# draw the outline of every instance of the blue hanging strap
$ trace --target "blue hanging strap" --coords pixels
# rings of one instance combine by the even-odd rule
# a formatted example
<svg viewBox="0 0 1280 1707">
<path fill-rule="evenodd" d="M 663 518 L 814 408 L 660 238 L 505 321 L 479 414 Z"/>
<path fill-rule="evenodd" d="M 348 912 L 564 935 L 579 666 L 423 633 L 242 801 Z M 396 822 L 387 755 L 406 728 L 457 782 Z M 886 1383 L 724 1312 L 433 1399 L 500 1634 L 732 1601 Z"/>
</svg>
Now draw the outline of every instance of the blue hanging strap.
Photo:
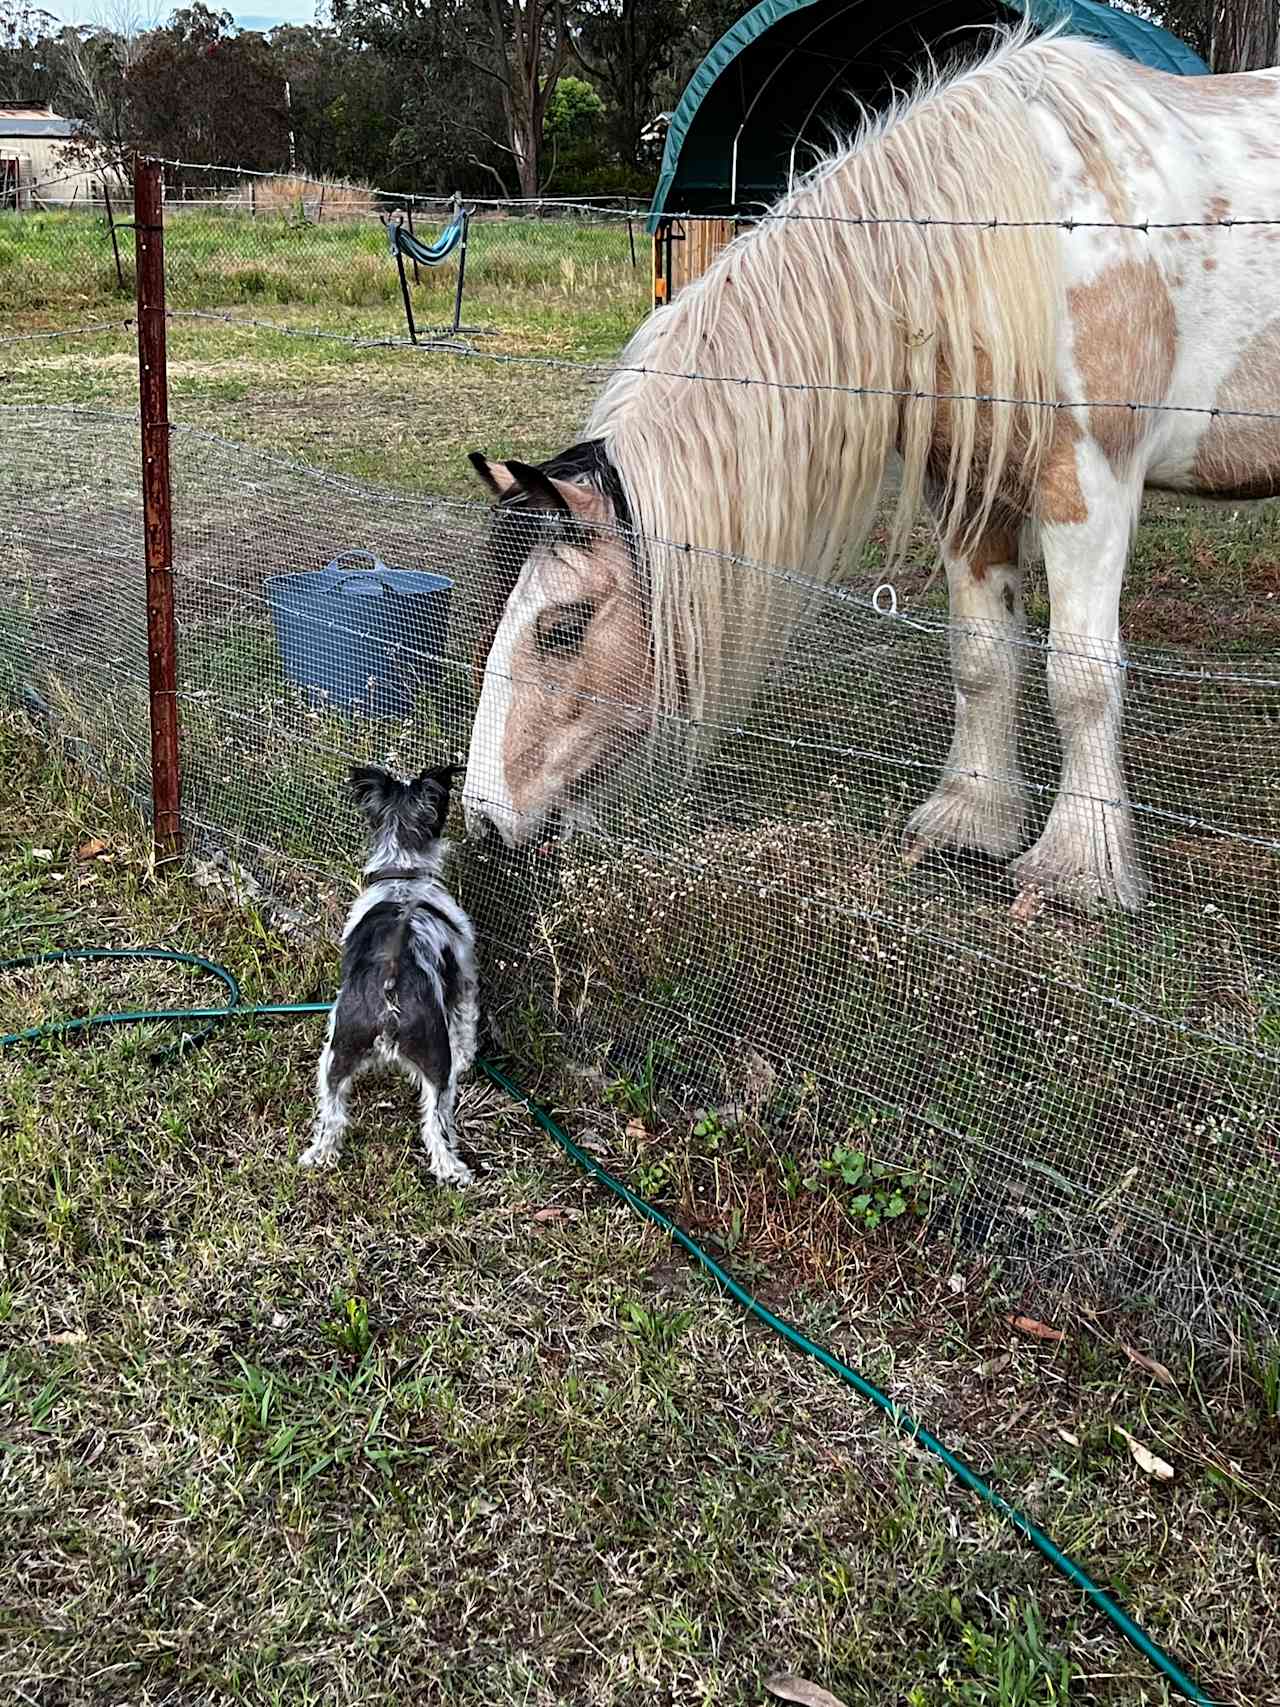
<svg viewBox="0 0 1280 1707">
<path fill-rule="evenodd" d="M 386 223 L 390 252 L 393 256 L 400 255 L 427 266 L 438 266 L 448 259 L 461 240 L 467 219 L 466 212 L 460 210 L 431 244 L 424 244 L 408 231 L 397 215 L 393 215 Z"/>
</svg>

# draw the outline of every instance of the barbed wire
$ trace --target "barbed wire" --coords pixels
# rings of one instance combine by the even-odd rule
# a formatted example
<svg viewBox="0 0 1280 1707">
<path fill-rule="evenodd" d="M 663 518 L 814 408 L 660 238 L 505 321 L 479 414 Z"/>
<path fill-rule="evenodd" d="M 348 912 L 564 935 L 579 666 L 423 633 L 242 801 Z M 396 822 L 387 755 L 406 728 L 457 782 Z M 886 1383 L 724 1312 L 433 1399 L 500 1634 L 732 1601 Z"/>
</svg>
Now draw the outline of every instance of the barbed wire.
<svg viewBox="0 0 1280 1707">
<path fill-rule="evenodd" d="M 45 340 L 104 334 L 110 332 L 135 331 L 136 321 L 132 318 L 121 321 L 102 321 L 69 328 L 35 330 L 18 333 L 0 335 L 0 346 L 38 340 Z"/>
<path fill-rule="evenodd" d="M 470 208 L 518 209 L 535 213 L 539 208 L 596 215 L 634 223 L 638 218 L 685 223 L 806 223 L 858 227 L 883 226 L 988 230 L 1004 229 L 1117 230 L 1143 233 L 1184 229 L 1205 230 L 1280 226 L 1280 216 L 1199 218 L 1180 220 L 1097 220 L 1068 218 L 1033 220 L 1005 220 L 996 216 L 942 217 L 919 212 L 899 215 L 806 213 L 782 209 L 767 202 L 726 211 L 662 210 L 655 213 L 649 206 L 615 208 L 606 204 L 629 199 L 619 194 L 593 199 L 545 197 L 503 198 L 466 195 L 462 198 Z M 269 180 L 278 178 L 337 188 L 363 190 L 380 199 L 452 205 L 454 197 L 385 189 L 283 169 L 273 172 L 156 157 L 157 163 L 174 169 L 220 172 L 241 177 Z M 630 198 L 642 204 L 644 197 Z"/>
<path fill-rule="evenodd" d="M 239 178 L 313 183 L 319 186 L 363 191 L 382 199 L 453 205 L 454 194 L 429 194 L 380 188 L 348 179 L 319 177 L 314 174 L 285 167 L 273 171 L 188 161 L 172 157 L 150 156 L 156 164 L 176 170 L 222 173 Z M 500 198 L 465 195 L 460 198 L 469 206 L 579 209 L 604 211 L 608 203 L 631 201 L 642 205 L 645 198 L 637 194 L 611 193 L 597 199 L 565 198 L 550 196 Z M 631 214 L 632 219 L 643 215 L 644 207 L 638 204 Z M 618 209 L 619 216 L 626 217 L 626 209 Z"/>
<path fill-rule="evenodd" d="M 22 181 L 18 187 L 21 192 L 32 191 L 51 187 L 63 183 L 99 180 L 104 176 L 100 171 L 88 170 L 86 171 L 71 171 L 56 175 Z"/>
<path fill-rule="evenodd" d="M 787 393 L 811 393 L 921 401 L 975 402 L 987 405 L 1040 409 L 1055 412 L 1098 409 L 1280 422 L 1280 412 L 1117 399 L 1075 400 L 1012 397 L 985 392 L 932 391 L 921 388 L 857 386 L 837 382 L 769 379 L 761 376 L 720 374 L 616 362 L 593 361 L 516 352 L 496 352 L 453 341 L 417 341 L 391 336 L 363 338 L 318 329 L 304 329 L 221 311 L 176 309 L 167 311 L 169 318 L 216 321 L 276 332 L 286 336 L 319 338 L 359 348 L 405 348 L 504 365 L 524 365 L 589 374 L 598 379 L 626 375 L 730 386 L 754 387 Z"/>
<path fill-rule="evenodd" d="M 885 608 L 847 584 L 818 581 L 748 554 L 730 552 L 616 524 L 607 529 L 611 536 L 632 544 L 656 547 L 764 576 L 807 597 L 817 595 L 875 617 L 879 622 L 938 637 L 957 632 L 979 635 L 1014 650 L 1104 663 L 1118 670 L 1155 677 L 1249 687 L 1280 688 L 1280 651 L 1259 654 L 1259 659 L 1275 659 L 1276 673 L 1261 675 L 1237 669 L 1189 668 L 1186 649 L 1139 648 L 1117 658 L 1095 637 L 1058 629 L 1052 635 L 1027 632 L 1011 637 L 1004 629 L 988 631 L 981 623 L 957 623 L 947 615 Z M 376 504 L 381 509 L 443 514 L 448 520 L 478 531 L 486 529 L 493 515 L 492 503 L 432 493 L 395 492 L 255 446 L 250 447 L 204 427 L 171 421 L 169 430 L 174 439 L 189 439 L 268 466 L 285 478 L 304 478 L 350 499 Z M 0 418 L 61 416 L 71 422 L 135 428 L 137 415 L 70 404 L 0 404 Z M 903 565 L 898 574 L 929 574 L 929 564 Z M 236 592 L 233 585 L 202 576 L 204 583 Z"/>
</svg>

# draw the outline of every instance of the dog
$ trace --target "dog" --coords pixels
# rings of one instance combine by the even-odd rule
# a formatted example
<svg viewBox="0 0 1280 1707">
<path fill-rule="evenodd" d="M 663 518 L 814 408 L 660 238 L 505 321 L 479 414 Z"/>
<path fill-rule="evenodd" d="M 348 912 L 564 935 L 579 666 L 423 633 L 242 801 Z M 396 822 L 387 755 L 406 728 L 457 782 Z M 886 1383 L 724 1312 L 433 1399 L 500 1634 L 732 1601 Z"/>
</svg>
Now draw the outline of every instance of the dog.
<svg viewBox="0 0 1280 1707">
<path fill-rule="evenodd" d="M 422 1140 L 436 1180 L 461 1187 L 474 1177 L 456 1152 L 454 1111 L 458 1078 L 473 1061 L 478 1017 L 477 979 L 471 921 L 446 889 L 440 874 L 449 849 L 444 837 L 452 780 L 464 767 L 449 765 L 426 770 L 407 783 L 372 765 L 351 770 L 350 789 L 372 833 L 372 854 L 363 871 L 364 885 L 343 931 L 342 977 L 317 1072 L 317 1114 L 314 1140 L 298 1159 L 303 1167 L 330 1165 L 338 1161 L 348 1121 L 348 1100 L 354 1078 L 376 1066 L 397 1067 L 420 1086 Z"/>
</svg>

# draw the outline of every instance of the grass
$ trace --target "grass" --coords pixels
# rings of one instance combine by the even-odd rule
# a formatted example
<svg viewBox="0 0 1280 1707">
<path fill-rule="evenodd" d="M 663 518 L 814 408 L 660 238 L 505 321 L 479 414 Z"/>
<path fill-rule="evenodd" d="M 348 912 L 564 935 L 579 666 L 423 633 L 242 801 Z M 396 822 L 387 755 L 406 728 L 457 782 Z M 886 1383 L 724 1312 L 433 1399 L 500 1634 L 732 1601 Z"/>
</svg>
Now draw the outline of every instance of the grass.
<svg viewBox="0 0 1280 1707">
<path fill-rule="evenodd" d="M 376 217 L 341 217 L 319 222 L 286 197 L 280 208 L 254 220 L 237 210 L 172 213 L 166 222 L 166 300 L 170 309 L 301 308 L 364 310 L 381 317 L 384 329 L 404 333 L 399 279 L 382 226 Z M 645 264 L 632 267 L 625 222 L 542 221 L 480 215 L 471 221 L 466 268 L 467 319 L 531 305 L 560 304 L 566 297 L 635 314 L 647 287 Z M 105 218 L 69 212 L 0 215 L 0 279 L 5 281 L 6 313 L 20 324 L 64 325 L 71 316 L 102 316 L 132 301 L 132 271 L 126 272 L 126 293 L 119 289 Z M 438 268 L 409 269 L 420 325 L 451 315 L 457 275 L 457 257 Z M 638 243 L 637 262 L 648 263 L 643 243 Z"/>
<path fill-rule="evenodd" d="M 592 1193 L 496 1095 L 471 1087 L 464 1116 L 485 1183 L 465 1199 L 429 1187 L 412 1156 L 408 1101 L 371 1088 L 364 1137 L 336 1177 L 306 1183 L 291 1166 L 308 1121 L 314 1031 L 251 1026 L 161 1070 L 144 1035 L 0 1057 L 0 1429 L 8 1487 L 0 1543 L 22 1586 L 0 1624 L 0 1672 L 41 1703 L 201 1701 L 763 1701 L 762 1678 L 789 1667 L 859 1704 L 1161 1702 L 1162 1692 L 1075 1597 L 843 1395 L 744 1324 L 646 1229 Z M 1273 875 L 1250 848 L 1171 827 L 1155 848 L 1162 906 L 1138 933 L 1093 920 L 1015 931 L 993 874 L 958 865 L 900 877 L 892 851 L 916 772 L 862 763 L 837 780 L 793 764 L 784 789 L 750 742 L 726 745 L 701 805 L 623 796 L 625 838 L 518 871 L 477 856 L 459 874 L 489 944 L 491 1038 L 596 1150 L 780 1307 L 885 1383 L 1089 1563 L 1226 1703 L 1280 1702 L 1274 1618 L 1280 1359 L 1230 1274 L 1209 1334 L 1182 1297 L 1143 1290 L 1166 1257 L 1137 1208 L 1197 1230 L 1166 1271 L 1198 1277 L 1205 1232 L 1249 1262 L 1274 1259 L 1276 1092 L 1251 1051 L 1276 1048 L 1280 991 L 1260 975 L 1280 931 Z M 477 549 L 465 518 L 358 496 L 177 434 L 188 816 L 200 855 L 225 842 L 253 867 L 248 888 L 224 866 L 159 881 L 127 804 L 91 783 L 88 766 L 143 787 L 147 749 L 140 588 L 125 572 L 141 529 L 131 429 L 30 416 L 14 445 L 24 487 L 7 544 L 0 691 L 40 682 L 61 758 L 6 723 L 0 953 L 101 942 L 166 942 L 226 958 L 257 998 L 321 998 L 330 990 L 355 824 L 327 806 L 351 750 L 399 757 L 465 745 L 470 699 L 461 685 L 401 724 L 315 714 L 278 675 L 261 580 L 361 539 L 450 574 Z M 411 494 L 476 497 L 465 451 L 537 456 L 576 439 L 592 382 L 551 370 L 290 336 L 301 325 L 383 338 L 399 331 L 398 285 L 376 228 L 223 215 L 170 222 L 175 300 L 270 325 L 175 319 L 169 345 L 173 417 L 256 447 Z M 1149 649 L 1274 655 L 1280 630 L 1280 511 L 1154 504 L 1140 534 L 1124 612 L 1129 636 Z M 645 273 L 575 237 L 513 222 L 477 233 L 468 299 L 490 353 L 611 357 L 640 313 Z M 1151 798 L 1253 828 L 1277 803 L 1255 785 L 1276 712 L 1260 690 L 1208 688 L 1136 672 L 1127 735 Z M 931 761 L 949 702 L 936 657 L 852 614 L 823 644 L 877 666 L 836 684 L 813 657 L 775 682 L 798 732 Z M 0 221 L 21 329 L 125 316 L 92 220 Z M 137 355 L 127 333 L 5 346 L 4 401 L 133 411 Z M 181 974 L 25 974 L 5 984 L 11 1022 L 206 992 Z M 450 633 L 468 658 L 480 594 L 460 576 Z M 1167 1487 L 1138 1469 L 1115 1422 L 1176 1467 Z M 925 567 L 898 580 L 908 610 L 943 608 Z M 448 316 L 449 267 L 419 286 L 420 320 Z M 1055 755 L 1033 696 L 1029 763 L 1048 776 Z M 1154 1011 L 1162 1028 L 1144 1027 L 1107 1002 Z M 1030 1311 L 1063 1338 L 1009 1328 Z"/>
<path fill-rule="evenodd" d="M 654 799 L 642 776 L 610 807 L 599 843 L 582 842 L 543 882 L 470 860 L 463 881 L 487 940 L 511 953 L 503 1004 L 522 1056 L 551 1035 L 559 1052 L 601 1053 L 612 1075 L 633 1075 L 648 1048 L 677 1049 L 662 1065 L 665 1092 L 689 1106 L 750 1102 L 752 1080 L 771 1076 L 785 1114 L 810 1073 L 879 1101 L 878 1160 L 910 1169 L 925 1161 L 953 1187 L 955 1224 L 992 1259 L 1049 1288 L 1062 1280 L 1145 1311 L 1154 1336 L 1231 1321 L 1243 1300 L 1274 1309 L 1277 1202 L 1274 944 L 1280 921 L 1275 860 L 1254 845 L 1153 818 L 1143 833 L 1158 900 L 1138 924 L 1052 918 L 1030 933 L 1011 923 L 1000 873 L 942 863 L 904 877 L 896 855 L 903 819 L 942 754 L 950 698 L 939 637 L 895 633 L 855 606 L 827 606 L 752 718 L 808 744 L 780 773 L 774 748 L 753 737 L 726 741 L 698 796 Z M 342 492 L 180 433 L 174 445 L 182 550 L 185 804 L 194 829 L 231 842 L 264 881 L 293 893 L 290 859 L 328 870 L 351 856 L 353 824 L 322 810 L 350 757 L 465 752 L 473 704 L 468 679 L 483 588 L 474 521 Z M 170 351 L 176 415 L 217 423 L 222 433 L 421 490 L 455 492 L 469 444 L 481 443 L 485 408 L 562 444 L 576 432 L 564 390 L 533 371 L 178 322 Z M 338 545 L 372 541 L 387 558 L 456 575 L 448 683 L 402 722 L 317 715 L 280 675 L 263 575 L 322 565 Z M 1277 714 L 1274 690 L 1204 683 L 1134 668 L 1126 741 L 1146 805 L 1275 839 L 1280 803 L 1257 782 Z M 20 661 L 31 656 L 61 732 L 142 786 L 147 745 L 140 600 L 123 597 L 87 631 L 82 618 L 117 565 L 97 537 L 79 542 L 84 564 L 56 563 L 56 597 L 30 592 L 8 615 Z M 1242 600 L 1266 616 L 1280 528 L 1275 508 L 1232 521 L 1189 511 L 1157 515 L 1141 537 L 1131 609 L 1150 613 L 1145 646 L 1267 650 L 1266 622 L 1238 623 Z M 101 534 L 124 555 L 136 532 L 118 426 L 77 428 L 78 486 Z M 80 339 L 64 355 L 15 377 L 20 395 L 125 402 L 132 370 Z M 30 425 L 23 443 L 58 515 L 64 514 L 65 428 Z M 1041 683 L 1029 682 L 1024 758 L 1034 783 L 1049 785 L 1057 760 Z M 530 340 L 544 311 L 564 350 L 590 346 L 595 321 L 521 298 Z M 933 609 L 940 594 L 903 578 L 905 601 Z M 272 527 L 244 528 L 265 502 Z"/>
<path fill-rule="evenodd" d="M 312 1180 L 292 1166 L 308 1121 L 315 1029 L 248 1024 L 163 1067 L 147 1030 L 0 1055 L 0 1428 L 5 1444 L 0 1543 L 9 1567 L 0 1655 L 13 1699 L 67 1702 L 610 1702 L 684 1698 L 719 1704 L 764 1702 L 763 1678 L 782 1668 L 811 1677 L 853 1705 L 1155 1703 L 1165 1694 L 1086 1606 L 919 1454 L 887 1436 L 850 1396 L 742 1320 L 645 1225 L 588 1186 L 517 1111 L 475 1083 L 464 1098 L 465 1145 L 484 1170 L 466 1196 L 434 1189 L 413 1157 L 409 1098 L 371 1084 L 350 1158 L 334 1175 Z M 1103 1315 L 1053 1341 L 1010 1329 L 998 1280 L 980 1261 L 948 1270 L 919 1215 L 851 1234 L 839 1158 L 850 1136 L 812 1100 L 769 1133 L 747 1116 L 682 1125 L 655 1072 L 625 1088 L 550 1060 L 532 1088 L 560 1102 L 572 1130 L 624 1176 L 658 1178 L 670 1207 L 705 1234 L 734 1200 L 750 1205 L 727 1260 L 773 1303 L 884 1383 L 1125 1597 L 1138 1617 L 1225 1703 L 1275 1703 L 1275 1478 L 1280 1459 L 1274 1359 L 1245 1343 L 1213 1365 L 1186 1354 L 1160 1379 L 1124 1352 L 1133 1324 Z M 252 999 L 322 995 L 335 973 L 331 941 L 154 868 L 133 812 L 9 722 L 0 731 L 10 805 L 0 837 L 0 951 L 155 940 L 212 953 L 238 970 Z M 197 998 L 197 983 L 171 969 L 7 974 L 4 1011 L 13 1025 L 104 1006 Z M 1113 1423 L 1175 1465 L 1168 1485 L 1142 1473 Z M 783 1160 L 832 1186 L 785 1191 Z M 328 886 L 308 897 L 308 918 L 325 917 Z"/>
</svg>

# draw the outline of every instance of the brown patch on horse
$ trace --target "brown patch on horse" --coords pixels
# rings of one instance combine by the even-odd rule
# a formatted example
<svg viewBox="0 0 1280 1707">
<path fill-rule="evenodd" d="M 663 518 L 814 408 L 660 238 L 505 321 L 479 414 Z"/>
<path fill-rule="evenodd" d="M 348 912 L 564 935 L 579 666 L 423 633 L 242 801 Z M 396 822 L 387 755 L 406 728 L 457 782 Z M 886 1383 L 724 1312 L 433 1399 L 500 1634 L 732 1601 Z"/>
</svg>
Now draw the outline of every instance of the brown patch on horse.
<svg viewBox="0 0 1280 1707">
<path fill-rule="evenodd" d="M 1083 432 L 1071 410 L 1061 409 L 1055 413 L 1053 437 L 1034 486 L 1027 464 L 1028 445 L 1024 426 L 1012 435 L 997 512 L 993 513 L 992 526 L 973 556 L 973 579 L 983 581 L 988 568 L 999 563 L 1017 564 L 1016 532 L 1022 520 L 1034 512 L 1042 521 L 1061 524 L 1076 524 L 1087 520 L 1088 510 L 1079 482 L 1074 449 Z M 944 484 L 949 461 L 951 428 L 948 402 L 944 396 L 937 402 L 930 459 L 930 475 L 939 485 Z M 981 482 L 990 442 L 993 405 L 979 409 L 972 478 Z M 989 359 L 980 351 L 976 353 L 977 390 L 990 394 L 992 383 Z M 1005 557 L 987 555 L 988 540 L 1014 538 L 1014 547 Z M 952 377 L 944 361 L 938 361 L 936 387 L 942 394 L 954 388 Z"/>
<path fill-rule="evenodd" d="M 1018 539 L 1015 531 L 1007 527 L 997 526 L 983 536 L 972 553 L 969 560 L 971 578 L 978 583 L 984 582 L 989 570 L 994 567 L 1016 567 L 1018 560 Z"/>
<path fill-rule="evenodd" d="M 1280 495 L 1280 421 L 1245 417 L 1220 416 L 1211 420 L 1200 441 L 1192 471 L 1196 490 L 1222 498 L 1251 499 Z M 1280 411 L 1280 319 L 1261 329 L 1244 349 L 1214 399 L 1214 407 L 1225 410 L 1253 411 L 1273 415 Z"/>
<path fill-rule="evenodd" d="M 1088 519 L 1088 507 L 1080 484 L 1075 447 L 1084 434 L 1073 413 L 1060 410 L 1056 419 L 1053 445 L 1042 469 L 1036 495 L 1036 513 L 1041 522 L 1059 525 L 1078 525 Z"/>
<path fill-rule="evenodd" d="M 928 466 L 928 479 L 938 492 L 947 490 L 952 442 L 952 413 L 949 393 L 968 389 L 958 386 L 947 361 L 939 355 L 935 366 L 934 385 L 936 392 Z M 993 529 L 1003 525 L 995 519 L 998 512 L 1019 520 L 1026 514 L 1030 497 L 1024 472 L 1029 446 L 1025 421 L 1019 417 L 1010 436 L 1001 489 L 991 517 Z M 985 403 L 977 407 L 969 486 L 966 523 L 979 512 L 992 440 L 993 411 L 1008 405 Z M 975 350 L 974 391 L 982 397 L 993 393 L 993 375 L 989 357 L 981 350 Z M 973 577 L 981 581 L 987 565 Z"/>
<path fill-rule="evenodd" d="M 1218 262 L 1212 257 L 1205 257 L 1202 263 L 1204 272 L 1210 272 L 1216 269 Z"/>
<path fill-rule="evenodd" d="M 1075 141 L 1081 157 L 1081 180 L 1084 187 L 1100 196 L 1110 219 L 1118 224 L 1128 223 L 1133 217 L 1130 202 L 1111 163 L 1101 149 L 1078 137 Z"/>
<path fill-rule="evenodd" d="M 1177 322 L 1173 300 L 1157 264 L 1150 260 L 1117 262 L 1088 285 L 1076 286 L 1068 294 L 1076 366 L 1082 382 L 1082 402 L 1094 405 L 1104 403 L 1153 404 L 1165 401 L 1176 358 Z M 1148 431 L 1149 417 L 1144 409 L 1132 407 L 1090 407 L 1088 428 L 1114 470 L 1125 468 Z"/>
<path fill-rule="evenodd" d="M 1203 217 L 1206 222 L 1213 224 L 1222 222 L 1230 216 L 1232 203 L 1226 198 L 1220 194 L 1211 198 L 1204 210 Z"/>
</svg>

